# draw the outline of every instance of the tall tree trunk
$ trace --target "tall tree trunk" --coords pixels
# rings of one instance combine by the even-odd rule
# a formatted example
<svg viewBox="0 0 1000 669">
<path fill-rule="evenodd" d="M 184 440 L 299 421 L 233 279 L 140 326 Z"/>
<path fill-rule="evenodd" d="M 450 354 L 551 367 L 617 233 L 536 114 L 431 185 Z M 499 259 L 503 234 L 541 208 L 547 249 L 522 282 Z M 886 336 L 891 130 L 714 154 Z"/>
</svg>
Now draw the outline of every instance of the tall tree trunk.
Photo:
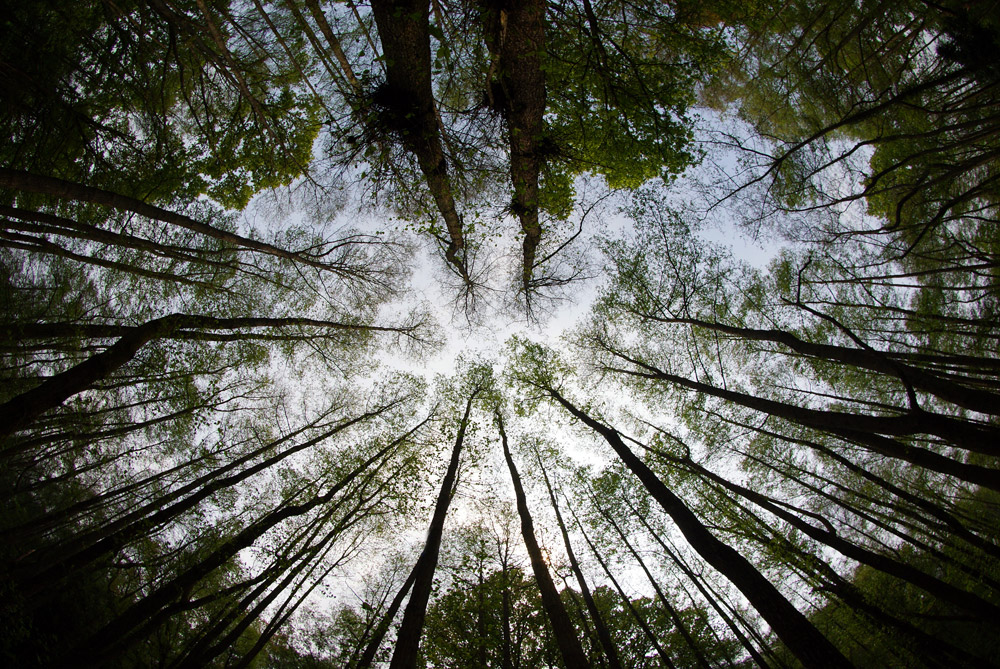
<svg viewBox="0 0 1000 669">
<path fill-rule="evenodd" d="M 666 381 L 694 391 L 701 392 L 809 427 L 872 443 L 872 450 L 884 440 L 895 444 L 895 450 L 904 454 L 907 449 L 918 450 L 880 435 L 904 436 L 922 434 L 934 435 L 957 447 L 992 456 L 999 454 L 1000 429 L 994 426 L 929 412 L 916 408 L 898 415 L 876 416 L 807 408 L 725 389 L 666 372 L 623 353 L 608 350 L 615 355 L 641 368 L 643 371 L 609 368 L 609 371 L 656 380 Z M 930 455 L 937 455 L 929 451 L 922 451 Z M 925 457 L 929 463 L 936 461 Z"/>
<path fill-rule="evenodd" d="M 521 481 L 510 452 L 501 414 L 498 409 L 495 414 L 504 454 L 514 487 L 517 507 L 520 518 L 523 538 L 540 592 L 543 606 L 552 626 L 553 632 L 567 669 L 582 669 L 590 666 L 557 590 L 552 580 L 540 549 L 535 538 L 532 519 L 527 504 Z"/>
<path fill-rule="evenodd" d="M 174 314 L 155 319 L 135 328 L 106 350 L 70 368 L 45 380 L 38 386 L 15 397 L 0 406 L 0 439 L 25 427 L 45 412 L 60 405 L 69 398 L 85 390 L 98 380 L 106 377 L 132 360 L 141 348 L 147 343 L 170 333 L 180 325 L 178 315 Z"/>
<path fill-rule="evenodd" d="M 137 214 L 141 216 L 193 231 L 203 235 L 242 248 L 313 267 L 317 269 L 339 273 L 340 269 L 336 264 L 321 260 L 322 254 L 290 251 L 256 240 L 238 235 L 196 220 L 184 215 L 175 213 L 133 198 L 101 189 L 59 179 L 0 167 L 0 187 L 48 195 L 64 200 L 94 203 Z"/>
<path fill-rule="evenodd" d="M 776 329 L 766 330 L 730 326 L 719 323 L 690 318 L 664 318 L 638 313 L 640 317 L 658 322 L 684 324 L 711 330 L 744 340 L 773 342 L 784 345 L 796 353 L 897 377 L 917 390 L 922 390 L 961 407 L 982 413 L 995 414 L 1000 413 L 1000 394 L 963 385 L 895 359 L 893 353 L 805 341 L 791 333 Z"/>
<path fill-rule="evenodd" d="M 694 639 L 676 610 L 665 594 L 626 534 L 620 527 L 610 512 L 602 508 L 593 493 L 591 493 L 591 500 L 597 510 L 613 528 L 628 551 L 644 573 L 674 625 L 696 657 L 699 665 L 706 669 L 711 669 L 709 664 L 699 643 Z"/>
<path fill-rule="evenodd" d="M 623 462 L 643 484 L 681 531 L 690 545 L 712 566 L 729 579 L 744 595 L 793 654 L 808 667 L 850 667 L 849 663 L 835 646 L 765 578 L 758 572 L 754 566 L 735 550 L 715 537 L 697 517 L 624 443 L 616 431 L 595 420 L 567 400 L 556 389 L 544 388 L 550 395 L 571 414 L 604 438 Z"/>
<path fill-rule="evenodd" d="M 943 455 L 883 436 L 880 431 L 895 434 L 917 434 L 923 432 L 917 425 L 920 421 L 916 419 L 912 423 L 907 415 L 883 417 L 879 416 L 862 416 L 839 412 L 815 410 L 732 391 L 664 372 L 616 351 L 608 351 L 645 369 L 640 371 L 608 367 L 609 371 L 655 380 L 665 381 L 722 399 L 807 427 L 824 431 L 846 440 L 860 444 L 873 452 L 996 490 L 1000 490 L 1000 471 L 989 467 L 965 463 Z M 996 452 L 997 448 L 990 439 L 981 435 L 975 445 L 965 440 L 963 447 L 975 446 L 971 450 Z M 982 432 L 985 428 L 974 427 L 973 432 Z"/>
<path fill-rule="evenodd" d="M 650 628 L 648 623 L 639 612 L 614 575 L 606 561 L 602 556 L 584 528 L 571 504 L 569 509 L 585 541 L 624 604 L 644 633 L 667 669 L 675 669 L 676 667 L 669 655 L 660 642 L 656 633 Z"/>
<path fill-rule="evenodd" d="M 384 411 L 384 407 L 341 423 L 314 438 L 288 448 L 240 472 L 220 478 L 221 474 L 227 473 L 283 441 L 274 442 L 232 462 L 182 487 L 91 533 L 82 533 L 59 545 L 57 557 L 30 579 L 35 591 L 44 588 L 61 574 L 80 568 L 104 554 L 115 551 L 161 524 L 193 508 L 202 501 L 221 490 L 232 486 L 275 465 L 293 454 L 315 445 L 355 424 L 378 415 Z M 165 504 L 190 492 L 194 493 L 164 509 Z M 429 418 L 415 428 L 424 425 Z"/>
<path fill-rule="evenodd" d="M 470 393 L 457 434 L 450 461 L 437 498 L 425 546 L 416 564 L 412 593 L 404 612 L 390 664 L 390 669 L 413 669 L 416 665 L 418 648 L 426 614 L 426 609 L 431 591 L 438 558 L 445 519 L 452 497 L 461 453 L 473 402 L 481 390 L 477 388 Z"/>
<path fill-rule="evenodd" d="M 712 482 L 741 497 L 758 505 L 812 539 L 839 552 L 844 556 L 911 584 L 941 600 L 964 609 L 986 620 L 1000 620 L 1000 608 L 972 593 L 965 591 L 907 564 L 857 545 L 837 535 L 835 529 L 828 521 L 817 514 L 808 514 L 824 525 L 825 529 L 819 528 L 784 508 L 785 504 L 733 482 L 686 458 L 677 458 L 658 451 L 653 451 L 658 457 L 676 466 L 687 470 L 704 480 Z"/>
<path fill-rule="evenodd" d="M 507 124 L 510 153 L 510 172 L 514 195 L 512 208 L 520 222 L 523 234 L 522 289 L 527 294 L 531 291 L 537 251 L 542 233 L 539 221 L 539 177 L 542 160 L 540 149 L 546 101 L 546 83 L 542 63 L 545 46 L 545 3 L 541 0 L 523 0 L 514 2 L 484 2 L 486 43 L 497 66 L 497 82 L 489 81 L 487 85 L 493 87 L 495 82 L 497 90 L 487 90 L 490 97 L 503 114 Z"/>
<path fill-rule="evenodd" d="M 380 646 L 392 622 L 413 584 L 417 574 L 417 562 L 399 589 L 373 632 L 372 637 L 366 645 L 356 664 L 353 664 L 353 656 L 348 666 L 357 669 L 367 669 L 371 667 Z"/>
<path fill-rule="evenodd" d="M 406 149 L 415 156 L 444 221 L 449 236 L 445 256 L 465 282 L 471 282 L 464 254 L 465 244 L 463 226 L 454 201 L 432 90 L 428 0 L 373 0 L 371 4 L 381 43 L 386 74 L 385 101 Z"/>
<path fill-rule="evenodd" d="M 150 620 L 163 619 L 169 615 L 169 611 L 163 611 L 168 604 L 188 592 L 200 581 L 280 522 L 293 517 L 300 516 L 329 501 L 346 486 L 352 482 L 374 463 L 386 455 L 401 443 L 401 439 L 389 444 L 353 470 L 323 494 L 301 504 L 282 505 L 225 542 L 197 564 L 189 568 L 135 603 L 106 625 L 83 645 L 96 654 L 104 652 L 126 638 L 133 629 Z M 361 508 L 355 504 L 355 509 L 328 534 L 328 539 L 343 531 L 347 520 Z M 340 501 L 321 517 L 320 521 L 334 514 L 344 500 Z"/>
<path fill-rule="evenodd" d="M 588 611 L 594 623 L 598 638 L 611 669 L 622 669 L 615 644 L 595 602 L 591 591 L 585 579 L 574 551 L 552 486 L 539 453 L 535 451 L 536 459 L 544 480 L 560 531 L 571 567 Z"/>
</svg>

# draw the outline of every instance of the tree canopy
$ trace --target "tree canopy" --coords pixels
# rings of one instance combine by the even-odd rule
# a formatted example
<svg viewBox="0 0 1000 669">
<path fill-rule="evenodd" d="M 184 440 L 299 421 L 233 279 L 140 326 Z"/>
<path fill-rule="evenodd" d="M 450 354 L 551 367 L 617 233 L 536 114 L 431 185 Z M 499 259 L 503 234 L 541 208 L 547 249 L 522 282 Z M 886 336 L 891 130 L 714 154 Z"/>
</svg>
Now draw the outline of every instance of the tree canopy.
<svg viewBox="0 0 1000 669">
<path fill-rule="evenodd" d="M 1000 663 L 1000 207 L 1000 5 L 994 0 L 581 1 L 320 0 L 99 0 L 70 4 L 39 0 L 8 7 L 0 40 L 0 326 L 0 659 L 5 666 L 210 667 L 608 667 L 989 667 Z M 767 259 L 740 256 L 738 236 L 759 240 Z"/>
</svg>

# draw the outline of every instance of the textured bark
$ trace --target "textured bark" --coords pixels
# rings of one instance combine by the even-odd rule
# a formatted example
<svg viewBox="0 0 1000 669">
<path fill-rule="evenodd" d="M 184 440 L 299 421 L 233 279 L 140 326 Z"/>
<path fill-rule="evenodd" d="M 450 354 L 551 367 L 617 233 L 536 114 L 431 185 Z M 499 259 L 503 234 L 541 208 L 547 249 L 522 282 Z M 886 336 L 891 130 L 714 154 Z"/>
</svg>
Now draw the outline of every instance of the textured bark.
<svg viewBox="0 0 1000 669">
<path fill-rule="evenodd" d="M 604 438 L 623 462 L 636 476 L 675 523 L 695 551 L 736 586 L 794 655 L 807 667 L 850 667 L 848 660 L 748 561 L 735 550 L 715 537 L 697 517 L 624 443 L 616 431 L 592 418 L 567 400 L 554 389 L 546 388 L 547 392 L 570 413 Z"/>
<path fill-rule="evenodd" d="M 535 538 L 532 519 L 527 504 L 521 481 L 509 449 L 501 415 L 497 412 L 498 427 L 505 457 L 514 488 L 518 513 L 520 517 L 522 534 L 526 549 L 529 555 L 533 572 L 540 591 L 543 606 L 552 626 L 553 632 L 567 669 L 576 669 L 590 667 L 565 608 L 549 572 L 543 556 Z"/>
<path fill-rule="evenodd" d="M 386 74 L 385 88 L 381 97 L 405 148 L 415 156 L 447 229 L 449 239 L 445 252 L 446 259 L 467 283 L 471 282 L 464 256 L 465 244 L 463 226 L 454 201 L 432 90 L 428 0 L 372 0 L 372 9 L 381 42 Z"/>
<path fill-rule="evenodd" d="M 522 290 L 531 291 L 537 251 L 542 233 L 539 221 L 539 177 L 542 160 L 539 149 L 543 131 L 543 120 L 546 104 L 546 83 L 541 61 L 545 48 L 545 3 L 541 0 L 525 0 L 509 2 L 488 2 L 484 8 L 486 42 L 496 65 L 497 81 L 486 82 L 492 88 L 488 92 L 506 120 L 510 150 L 510 170 L 513 189 L 513 209 L 518 218 L 525 236 L 523 241 Z"/>
</svg>

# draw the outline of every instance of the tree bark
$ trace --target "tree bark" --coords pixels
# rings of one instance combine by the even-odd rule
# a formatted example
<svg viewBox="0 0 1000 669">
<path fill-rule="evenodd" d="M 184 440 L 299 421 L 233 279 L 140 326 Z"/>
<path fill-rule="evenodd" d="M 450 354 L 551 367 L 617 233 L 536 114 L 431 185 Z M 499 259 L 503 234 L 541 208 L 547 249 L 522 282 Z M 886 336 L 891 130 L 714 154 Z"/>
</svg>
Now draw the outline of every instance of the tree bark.
<svg viewBox="0 0 1000 669">
<path fill-rule="evenodd" d="M 542 233 L 539 221 L 539 177 L 542 160 L 540 149 L 546 101 L 546 85 L 542 62 L 545 46 L 545 3 L 541 0 L 524 0 L 513 2 L 486 2 L 483 12 L 487 24 L 485 28 L 487 46 L 497 65 L 496 95 L 492 89 L 487 91 L 494 103 L 502 112 L 507 123 L 510 152 L 510 172 L 514 195 L 512 208 L 520 222 L 524 238 L 522 246 L 522 289 L 526 294 L 531 290 L 537 250 Z M 488 80 L 487 85 L 492 87 L 495 83 Z"/>
<path fill-rule="evenodd" d="M 465 244 L 463 226 L 455 205 L 432 91 L 428 0 L 373 0 L 371 4 L 381 43 L 386 73 L 385 101 L 406 149 L 415 156 L 445 223 L 450 238 L 444 255 L 466 283 L 471 282 L 464 255 Z"/>
</svg>

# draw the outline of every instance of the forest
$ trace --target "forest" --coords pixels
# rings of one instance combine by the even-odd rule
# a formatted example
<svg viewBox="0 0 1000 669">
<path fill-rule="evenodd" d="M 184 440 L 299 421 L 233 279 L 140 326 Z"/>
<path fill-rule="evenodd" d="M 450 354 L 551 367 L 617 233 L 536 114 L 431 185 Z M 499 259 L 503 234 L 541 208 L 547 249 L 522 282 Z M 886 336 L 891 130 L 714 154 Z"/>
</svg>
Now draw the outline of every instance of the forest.
<svg viewBox="0 0 1000 669">
<path fill-rule="evenodd" d="M 992 667 L 1000 664 L 1000 1 L 990 0 L 18 0 L 0 14 L 0 224 L 0 664 L 7 667 L 600 668 Z"/>
</svg>

